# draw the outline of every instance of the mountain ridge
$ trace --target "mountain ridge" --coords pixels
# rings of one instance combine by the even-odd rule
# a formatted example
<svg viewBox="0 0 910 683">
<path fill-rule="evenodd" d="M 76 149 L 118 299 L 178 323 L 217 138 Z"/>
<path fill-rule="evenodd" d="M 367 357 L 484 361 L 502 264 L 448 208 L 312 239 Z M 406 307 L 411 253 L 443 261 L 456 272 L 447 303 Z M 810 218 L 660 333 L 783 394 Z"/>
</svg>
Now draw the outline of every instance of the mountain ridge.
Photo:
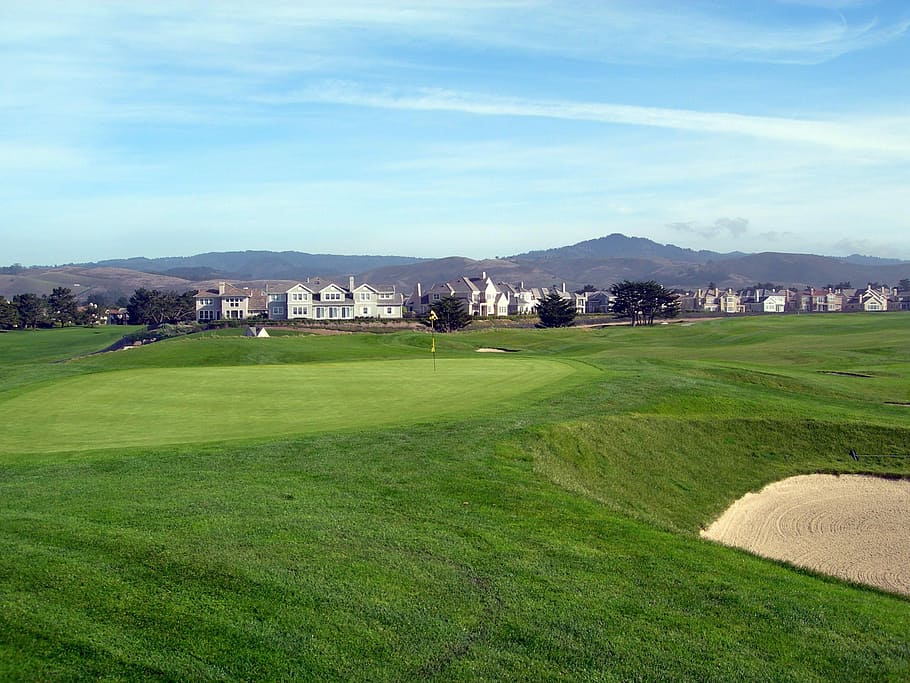
<svg viewBox="0 0 910 683">
<path fill-rule="evenodd" d="M 717 252 L 660 244 L 648 239 L 614 233 L 563 247 L 532 251 L 505 258 L 472 259 L 455 255 L 436 259 L 400 256 L 309 254 L 304 252 L 256 250 L 206 253 L 181 257 L 115 259 L 50 268 L 12 266 L 0 269 L 0 294 L 7 297 L 27 291 L 45 295 L 58 285 L 72 288 L 84 299 L 91 292 L 106 291 L 128 296 L 137 287 L 178 290 L 201 289 L 221 281 L 247 284 L 256 281 L 301 281 L 318 277 L 345 282 L 353 275 L 357 281 L 396 285 L 401 292 L 410 293 L 418 282 L 426 287 L 466 275 L 475 276 L 485 272 L 496 281 L 523 282 L 528 286 L 565 286 L 576 289 L 589 284 L 601 289 L 621 280 L 654 279 L 669 287 L 686 288 L 704 287 L 712 282 L 721 287 L 747 287 L 763 281 L 783 286 L 820 286 L 848 282 L 861 287 L 870 282 L 894 284 L 910 275 L 910 261 L 867 256 L 833 257 L 812 254 Z"/>
</svg>

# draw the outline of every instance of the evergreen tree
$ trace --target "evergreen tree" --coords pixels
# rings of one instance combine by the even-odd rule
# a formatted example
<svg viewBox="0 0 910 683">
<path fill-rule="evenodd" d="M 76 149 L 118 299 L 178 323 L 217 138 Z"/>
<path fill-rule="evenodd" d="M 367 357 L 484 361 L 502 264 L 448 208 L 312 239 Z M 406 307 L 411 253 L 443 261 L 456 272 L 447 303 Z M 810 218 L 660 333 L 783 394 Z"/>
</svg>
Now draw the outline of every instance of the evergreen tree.
<svg viewBox="0 0 910 683">
<path fill-rule="evenodd" d="M 130 298 L 126 307 L 128 311 L 131 324 L 140 324 L 156 327 L 166 323 L 175 324 L 179 322 L 189 321 L 195 319 L 195 291 L 187 291 L 181 294 L 138 288 Z"/>
<path fill-rule="evenodd" d="M 539 302 L 536 310 L 540 320 L 539 327 L 566 327 L 572 325 L 576 316 L 576 310 L 573 301 L 562 297 L 557 292 L 552 292 Z"/>
<path fill-rule="evenodd" d="M 26 293 L 14 296 L 12 303 L 16 307 L 21 325 L 25 328 L 31 327 L 36 328 L 39 323 L 44 323 L 46 319 L 44 303 L 38 296 L 32 293 Z"/>
<path fill-rule="evenodd" d="M 13 329 L 19 325 L 19 315 L 16 306 L 1 296 L 0 297 L 0 329 Z"/>
<path fill-rule="evenodd" d="M 446 332 L 452 332 L 462 329 L 471 323 L 471 316 L 466 312 L 461 300 L 453 296 L 446 296 L 437 301 L 431 306 L 431 310 L 436 314 L 437 319 L 433 325 L 437 331 Z"/>
<path fill-rule="evenodd" d="M 646 281 L 625 281 L 612 285 L 610 292 L 615 296 L 613 311 L 617 316 L 630 318 L 632 326 L 647 324 L 652 325 L 655 318 L 672 318 L 679 314 L 679 301 L 677 297 L 654 280 Z"/>
<path fill-rule="evenodd" d="M 47 309 L 50 320 L 64 326 L 72 324 L 76 320 L 77 314 L 77 302 L 75 297 L 69 288 L 61 287 L 56 287 L 47 298 Z"/>
</svg>

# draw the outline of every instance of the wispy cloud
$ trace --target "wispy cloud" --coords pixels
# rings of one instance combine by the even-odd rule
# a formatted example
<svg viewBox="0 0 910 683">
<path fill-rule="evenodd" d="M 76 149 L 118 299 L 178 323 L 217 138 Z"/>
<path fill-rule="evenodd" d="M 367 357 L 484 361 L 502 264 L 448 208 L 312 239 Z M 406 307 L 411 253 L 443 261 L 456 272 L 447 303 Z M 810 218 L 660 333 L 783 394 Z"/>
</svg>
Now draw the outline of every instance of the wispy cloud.
<svg viewBox="0 0 910 683">
<path fill-rule="evenodd" d="M 700 224 L 695 222 L 676 222 L 667 224 L 667 228 L 679 233 L 711 239 L 721 236 L 737 239 L 743 237 L 749 230 L 749 219 L 724 217 L 716 220 L 713 224 L 709 225 Z"/>
<path fill-rule="evenodd" d="M 517 99 L 433 89 L 427 89 L 411 94 L 398 95 L 387 91 L 371 92 L 349 83 L 331 82 L 323 86 L 287 95 L 264 97 L 260 101 L 273 104 L 315 102 L 377 108 L 420 111 L 446 111 L 489 116 L 534 117 L 664 128 L 699 132 L 741 135 L 755 138 L 904 157 L 910 153 L 910 117 L 906 117 L 904 130 L 895 130 L 894 121 L 883 127 L 875 121 L 845 122 L 745 115 L 725 112 L 705 112 L 681 109 L 635 106 L 608 103 Z"/>
</svg>

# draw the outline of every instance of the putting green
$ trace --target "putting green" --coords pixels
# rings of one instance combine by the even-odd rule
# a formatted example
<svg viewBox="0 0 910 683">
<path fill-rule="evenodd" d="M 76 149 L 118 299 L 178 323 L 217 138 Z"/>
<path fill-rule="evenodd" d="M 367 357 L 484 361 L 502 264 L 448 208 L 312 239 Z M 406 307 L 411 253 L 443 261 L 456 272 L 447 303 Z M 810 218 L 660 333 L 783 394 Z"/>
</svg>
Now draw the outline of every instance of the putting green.
<svg viewBox="0 0 910 683">
<path fill-rule="evenodd" d="M 430 359 L 349 362 L 299 365 L 141 369 L 110 372 L 72 378 L 41 387 L 0 404 L 5 425 L 0 453 L 35 453 L 100 448 L 113 448 L 294 435 L 324 431 L 347 430 L 485 414 L 492 415 L 507 409 L 503 402 L 553 385 L 586 368 L 574 363 L 532 358 L 485 358 L 440 360 L 435 371 Z"/>
</svg>

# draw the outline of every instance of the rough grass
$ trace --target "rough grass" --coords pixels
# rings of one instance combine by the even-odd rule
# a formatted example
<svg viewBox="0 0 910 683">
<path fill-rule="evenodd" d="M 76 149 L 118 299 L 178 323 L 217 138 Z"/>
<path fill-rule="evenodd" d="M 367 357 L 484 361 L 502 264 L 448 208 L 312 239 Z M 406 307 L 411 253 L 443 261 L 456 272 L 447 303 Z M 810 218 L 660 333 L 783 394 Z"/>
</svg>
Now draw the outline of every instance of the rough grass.
<svg viewBox="0 0 910 683">
<path fill-rule="evenodd" d="M 438 407 L 439 419 L 394 426 L 361 425 L 354 413 L 336 430 L 228 444 L 226 442 L 0 455 L 0 680 L 783 680 L 905 680 L 910 677 L 908 600 L 790 568 L 697 539 L 697 530 L 735 498 L 771 480 L 803 471 L 856 471 L 848 449 L 908 448 L 907 409 L 882 403 L 910 398 L 910 326 L 907 317 L 865 315 L 735 320 L 648 329 L 482 331 L 437 338 L 440 358 L 491 369 L 532 359 L 565 359 L 588 369 L 550 386 L 490 401 L 481 410 L 462 412 L 448 402 Z M 34 361 L 32 380 L 6 365 L 7 335 L 0 335 L 0 364 L 12 381 L 0 386 L 0 411 L 40 391 L 47 409 L 54 408 L 54 389 L 127 377 L 140 384 L 187 367 L 210 371 L 279 365 L 292 374 L 340 363 L 349 369 L 391 358 L 402 364 L 431 362 L 426 334 L 252 340 L 212 336 L 163 342 L 138 350 L 57 363 Z M 105 417 L 112 404 L 83 395 L 100 434 L 115 442 L 118 425 Z M 910 475 L 910 462 L 860 460 L 863 471 Z M 481 345 L 522 349 L 506 357 L 474 355 Z M 832 376 L 818 370 L 860 369 L 871 378 Z M 146 431 L 166 433 L 167 424 L 149 419 Z M 395 384 L 385 393 L 421 396 Z M 33 439 L 47 425 L 33 415 Z M 42 357 L 57 360 L 67 352 L 58 348 Z"/>
</svg>

